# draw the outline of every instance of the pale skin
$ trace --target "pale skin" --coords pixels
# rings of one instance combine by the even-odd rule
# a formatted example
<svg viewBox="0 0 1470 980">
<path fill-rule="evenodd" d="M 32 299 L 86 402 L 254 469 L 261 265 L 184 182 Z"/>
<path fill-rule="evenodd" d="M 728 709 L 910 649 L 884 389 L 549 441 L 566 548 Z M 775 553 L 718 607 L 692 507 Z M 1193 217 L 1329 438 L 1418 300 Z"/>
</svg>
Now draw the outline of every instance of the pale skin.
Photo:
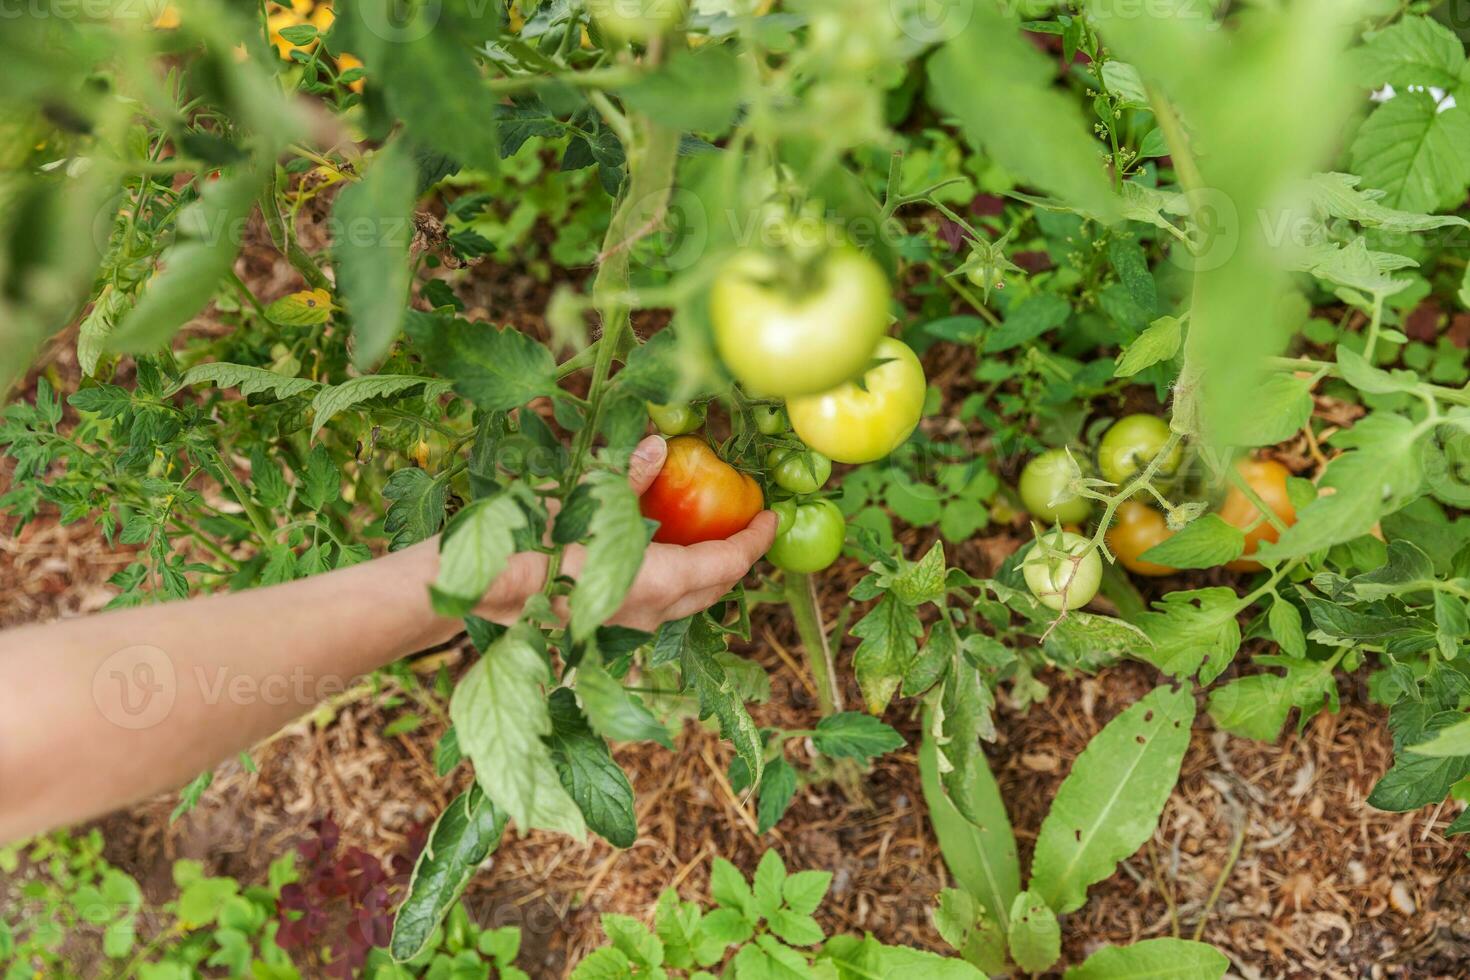
<svg viewBox="0 0 1470 980">
<path fill-rule="evenodd" d="M 317 698 L 343 690 L 352 680 L 412 653 L 446 642 L 463 629 L 461 621 L 439 617 L 430 608 L 428 590 L 439 566 L 437 539 L 359 565 L 282 585 L 18 628 L 0 635 L 0 845 L 84 820 L 181 785 L 309 711 Z M 687 547 L 651 544 L 635 584 L 612 623 L 648 631 L 711 606 L 730 590 L 770 546 L 776 531 L 776 516 L 767 510 L 731 538 Z M 527 552 L 514 556 L 476 610 L 480 617 L 504 624 L 516 622 L 526 601 L 544 588 L 548 556 Z M 629 479 L 639 494 L 650 485 L 665 461 L 664 442 L 651 436 L 632 455 Z M 576 547 L 567 550 L 562 571 L 575 578 L 585 555 Z"/>
</svg>

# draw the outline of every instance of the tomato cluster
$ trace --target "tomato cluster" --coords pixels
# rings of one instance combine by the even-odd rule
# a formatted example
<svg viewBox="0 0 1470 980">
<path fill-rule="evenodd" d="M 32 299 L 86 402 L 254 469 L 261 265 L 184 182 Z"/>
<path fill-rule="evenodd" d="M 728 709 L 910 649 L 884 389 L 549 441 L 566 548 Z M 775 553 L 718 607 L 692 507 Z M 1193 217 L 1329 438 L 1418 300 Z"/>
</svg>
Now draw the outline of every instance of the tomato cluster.
<svg viewBox="0 0 1470 980">
<path fill-rule="evenodd" d="M 1081 527 L 1093 513 L 1093 500 L 1083 493 L 1090 487 L 1104 484 L 1083 482 L 1095 472 L 1116 493 L 1152 464 L 1152 479 L 1165 487 L 1190 479 L 1180 472 L 1184 462 L 1183 446 L 1171 443 L 1169 424 L 1154 416 L 1137 414 L 1121 418 L 1105 431 L 1093 456 L 1055 447 L 1036 456 L 1024 466 L 1017 489 L 1023 506 L 1038 520 L 1054 526 Z M 1105 538 L 1108 549 L 1122 566 L 1137 576 L 1156 577 L 1176 573 L 1177 568 L 1144 559 L 1142 555 L 1175 535 L 1162 511 L 1136 497 L 1124 501 L 1115 508 Z M 1244 555 L 1225 566 L 1232 571 L 1258 571 L 1262 566 L 1251 557 L 1263 542 L 1274 542 L 1281 534 L 1276 523 L 1262 515 L 1246 493 L 1233 484 L 1218 505 L 1217 516 L 1246 533 Z M 1295 523 L 1296 514 L 1287 490 L 1290 472 L 1278 462 L 1245 458 L 1234 464 L 1237 475 L 1285 527 Z M 1028 557 L 1022 566 L 1029 586 L 1044 604 L 1059 609 L 1063 598 L 1060 583 L 1049 575 L 1062 554 L 1078 544 L 1090 548 L 1090 542 L 1074 534 L 1058 540 L 1051 549 L 1033 548 L 1033 554 L 1050 554 L 1049 564 Z M 1072 610 L 1090 600 L 1096 591 L 1087 588 L 1092 579 L 1084 559 L 1065 594 L 1065 607 Z"/>
</svg>

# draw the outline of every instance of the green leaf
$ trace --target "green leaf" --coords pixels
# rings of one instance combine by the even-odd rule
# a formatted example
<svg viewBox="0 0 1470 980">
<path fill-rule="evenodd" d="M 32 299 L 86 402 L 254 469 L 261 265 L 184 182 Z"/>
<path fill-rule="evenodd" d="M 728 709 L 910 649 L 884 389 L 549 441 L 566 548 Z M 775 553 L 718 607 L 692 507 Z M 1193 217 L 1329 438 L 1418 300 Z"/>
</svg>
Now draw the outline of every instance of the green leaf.
<svg viewBox="0 0 1470 980">
<path fill-rule="evenodd" d="M 1252 387 L 1250 398 L 1237 400 L 1235 413 L 1221 422 L 1220 443 L 1243 448 L 1274 445 L 1296 435 L 1310 419 L 1314 404 L 1307 380 L 1285 373 L 1267 375 Z"/>
<path fill-rule="evenodd" d="M 1087 887 L 1112 875 L 1119 861 L 1131 856 L 1151 835 L 1176 782 L 1189 739 L 1196 708 L 1191 690 L 1158 687 L 1118 716 L 1091 740 L 1060 787 L 1038 835 L 1030 886 L 1058 915 L 1074 911 L 1085 903 Z"/>
<path fill-rule="evenodd" d="M 1029 973 L 1040 973 L 1051 967 L 1060 956 L 1060 927 L 1055 914 L 1039 894 L 1028 891 L 1017 895 L 1011 909 L 1010 924 L 1007 935 L 1011 955 L 1017 965 Z"/>
<path fill-rule="evenodd" d="M 736 686 L 716 656 L 725 649 L 723 639 L 715 634 L 706 617 L 700 616 L 694 618 L 690 631 L 680 652 L 680 659 L 685 689 L 694 689 L 699 701 L 699 716 L 701 720 L 714 716 L 718 718 L 722 737 L 730 741 L 747 767 L 753 783 L 758 783 L 763 773 L 763 743 L 757 727 L 751 718 Z"/>
<path fill-rule="evenodd" d="M 1154 604 L 1154 610 L 1138 616 L 1138 624 L 1153 642 L 1153 647 L 1136 651 L 1138 656 L 1172 677 L 1185 677 L 1200 671 L 1200 681 L 1207 684 L 1219 675 L 1235 656 L 1241 641 L 1240 628 L 1236 618 L 1241 603 L 1233 589 L 1221 587 L 1170 593 Z"/>
<path fill-rule="evenodd" d="M 1147 550 L 1140 556 L 1141 560 L 1179 568 L 1200 569 L 1217 567 L 1240 557 L 1244 550 L 1244 534 L 1215 514 L 1208 514 L 1193 521 L 1171 537 Z"/>
<path fill-rule="evenodd" d="M 1431 86 L 1447 90 L 1459 86 L 1466 60 L 1463 44 L 1453 31 L 1427 16 L 1407 16 L 1388 28 L 1365 35 L 1364 44 L 1348 52 L 1348 63 L 1360 85 L 1366 88 L 1378 88 L 1388 84 L 1400 89 L 1410 85 Z"/>
<path fill-rule="evenodd" d="M 1027 343 L 1049 330 L 1064 324 L 1071 315 L 1071 306 L 1065 299 L 1054 293 L 1046 292 L 1033 295 L 1010 309 L 1001 325 L 987 335 L 982 349 L 987 354 L 1004 352 Z"/>
<path fill-rule="evenodd" d="M 362 368 L 377 362 L 385 355 L 402 328 L 408 303 L 411 274 L 409 251 L 414 232 L 413 217 L 418 172 L 402 140 L 390 143 L 376 154 L 361 180 L 343 189 L 333 205 L 332 218 L 337 230 L 332 251 L 338 289 L 352 323 L 355 365 Z"/>
<path fill-rule="evenodd" d="M 1407 812 L 1443 800 L 1453 785 L 1470 775 L 1470 755 L 1428 755 L 1412 750 L 1404 750 L 1396 731 L 1396 753 L 1393 766 L 1375 785 L 1367 800 L 1372 807 L 1391 812 Z M 1436 750 L 1453 748 L 1461 736 L 1457 731 L 1466 717 L 1460 711 L 1445 711 L 1434 714 L 1426 720 L 1421 731 L 1410 733 L 1415 744 L 1436 746 Z M 1439 737 L 1446 732 L 1451 732 L 1442 744 Z"/>
<path fill-rule="evenodd" d="M 752 890 L 756 910 L 762 915 L 768 918 L 779 909 L 783 901 L 782 892 L 787 875 L 784 863 L 776 850 L 767 850 L 762 855 L 752 879 Z"/>
<path fill-rule="evenodd" d="M 754 916 L 754 898 L 749 884 L 739 870 L 729 861 L 721 857 L 716 857 L 711 866 L 710 894 L 713 899 L 722 907 L 739 912 L 747 917 Z"/>
<path fill-rule="evenodd" d="M 201 311 L 214 295 L 222 279 L 229 274 L 242 243 L 240 238 L 264 179 L 254 171 L 246 171 L 209 184 L 202 193 L 200 199 L 187 207 L 178 218 L 179 238 L 161 256 L 162 271 L 145 286 L 140 299 L 105 341 L 108 350 L 126 353 L 149 352 L 163 347 L 184 324 Z"/>
<path fill-rule="evenodd" d="M 966 8 L 971 15 L 965 29 L 929 59 L 928 67 L 935 105 L 959 119 L 967 141 L 993 158 L 1022 182 L 1033 185 L 1111 223 L 1120 209 L 1090 134 L 1090 126 L 1072 97 L 1054 90 L 1055 64 L 1023 39 L 1016 23 L 981 3 Z"/>
<path fill-rule="evenodd" d="M 906 744 L 902 736 L 892 728 L 873 716 L 859 712 L 843 712 L 822 718 L 816 726 L 813 743 L 818 752 L 833 758 L 871 759 L 902 747 Z"/>
<path fill-rule="evenodd" d="M 331 294 L 324 289 L 316 289 L 296 292 L 275 300 L 265 310 L 265 318 L 278 325 L 288 327 L 312 326 L 325 323 L 330 319 L 332 311 Z"/>
<path fill-rule="evenodd" d="M 579 838 L 585 836 L 585 822 L 578 806 L 566 792 L 543 737 L 552 735 L 552 722 L 543 688 L 549 683 L 548 665 L 539 647 L 541 636 L 534 626 L 522 622 L 504 633 L 464 675 L 451 698 L 450 713 L 462 751 L 474 762 L 477 781 L 488 797 L 508 813 L 522 831 L 539 828 L 563 832 Z"/>
<path fill-rule="evenodd" d="M 528 336 L 510 328 L 498 330 L 485 324 L 474 324 L 444 315 L 415 313 L 408 318 L 408 331 L 414 345 L 433 372 L 453 380 L 455 391 L 486 411 L 506 411 L 521 406 L 537 397 L 552 395 L 556 390 L 555 378 L 556 364 L 549 350 Z"/>
<path fill-rule="evenodd" d="M 982 754 L 977 754 L 975 776 L 967 781 L 970 791 L 966 809 L 982 817 L 977 823 L 966 819 L 945 794 L 940 782 L 938 752 L 932 738 L 926 736 L 920 750 L 919 763 L 924 799 L 946 865 L 958 884 L 976 899 L 994 921 L 1004 930 L 1009 928 L 1011 904 L 1020 893 L 1019 860 L 1011 827 L 998 787 Z M 925 717 L 925 731 L 931 731 L 932 718 Z"/>
<path fill-rule="evenodd" d="M 595 950 L 577 964 L 569 976 L 569 980 L 633 980 L 634 976 L 630 959 L 621 951 L 611 947 L 604 947 Z"/>
<path fill-rule="evenodd" d="M 1323 216 L 1344 218 L 1364 226 L 1398 232 L 1420 232 L 1450 226 L 1470 226 L 1470 221 L 1455 215 L 1432 215 L 1394 209 L 1380 203 L 1381 192 L 1360 190 L 1362 178 L 1356 175 L 1340 173 L 1318 173 L 1309 180 L 1307 188 L 1314 208 Z"/>
<path fill-rule="evenodd" d="M 853 656 L 854 671 L 869 711 L 875 715 L 881 714 L 901 685 L 909 667 L 918 656 L 918 639 L 923 636 L 923 627 L 914 608 L 903 602 L 892 592 L 885 592 L 878 603 L 852 627 L 851 634 L 861 639 Z"/>
<path fill-rule="evenodd" d="M 557 688 L 547 701 L 553 731 L 547 741 L 563 787 L 576 803 L 590 828 L 618 848 L 631 847 L 637 838 L 637 831 L 633 789 L 625 773 L 612 757 L 605 741 L 593 732 L 579 708 L 571 689 Z"/>
<path fill-rule="evenodd" d="M 442 543 L 437 577 L 431 588 L 434 607 L 440 615 L 458 618 L 469 614 L 479 604 L 494 581 L 504 570 L 515 551 L 514 533 L 527 525 L 525 514 L 513 498 L 503 494 L 475 501 L 459 513 Z"/>
<path fill-rule="evenodd" d="M 1172 938 L 1158 938 L 1137 942 L 1125 947 L 1105 946 L 1094 953 L 1081 965 L 1068 968 L 1063 980 L 1221 980 L 1229 969 L 1230 959 L 1209 944 Z"/>
<path fill-rule="evenodd" d="M 470 49 L 460 43 L 458 32 L 438 23 L 439 7 L 418 7 L 406 23 L 402 15 L 388 12 L 389 4 L 380 1 L 377 6 L 385 30 L 392 32 L 381 46 L 382 56 L 380 68 L 365 54 L 369 69 L 381 75 L 382 87 L 395 114 L 415 141 L 448 156 L 463 168 L 493 171 L 499 158 L 499 144 L 496 135 L 497 99 L 486 83 Z"/>
<path fill-rule="evenodd" d="M 370 375 L 350 379 L 338 385 L 322 387 L 313 400 L 314 419 L 311 433 L 313 440 L 328 422 L 339 413 L 372 399 L 399 396 L 422 391 L 426 398 L 441 394 L 449 387 L 444 382 L 428 378 L 405 375 Z"/>
<path fill-rule="evenodd" d="M 885 946 L 869 934 L 862 938 L 849 935 L 833 937 L 823 948 L 817 961 L 818 966 L 835 966 L 836 973 L 816 973 L 823 978 L 834 977 L 868 980 L 984 980 L 985 974 L 969 963 L 930 952 L 905 946 Z"/>
<path fill-rule="evenodd" d="M 636 578 L 652 535 L 640 512 L 638 497 L 623 474 L 600 470 L 587 479 L 596 506 L 589 524 L 590 541 L 586 550 L 586 557 L 569 600 L 571 610 L 570 627 L 573 637 L 580 641 L 589 636 L 619 609 Z"/>
<path fill-rule="evenodd" d="M 757 805 L 758 833 L 763 834 L 772 829 L 784 815 L 794 797 L 797 786 L 797 775 L 795 769 L 782 757 L 778 756 L 766 764 L 759 788 Z M 781 936 L 789 942 L 795 941 L 786 936 Z M 820 942 L 820 934 L 817 939 L 809 942 Z M 796 943 L 801 946 L 810 943 Z"/>
<path fill-rule="evenodd" d="M 1237 678 L 1212 692 L 1207 709 L 1217 726 L 1234 734 L 1263 741 L 1275 741 L 1293 708 L 1301 708 L 1301 726 L 1325 706 L 1336 706 L 1337 690 L 1333 675 L 1334 661 L 1305 660 L 1295 657 L 1259 656 L 1254 662 L 1261 666 L 1276 666 L 1285 669 L 1283 674 L 1263 673 Z M 1276 606 L 1287 604 L 1279 599 Z"/>
<path fill-rule="evenodd" d="M 1273 637 L 1284 652 L 1297 659 L 1305 658 L 1307 650 L 1300 611 L 1292 604 L 1279 596 L 1274 598 L 1268 616 L 1268 624 Z"/>
<path fill-rule="evenodd" d="M 318 383 L 305 378 L 286 377 L 258 367 L 219 362 L 196 365 L 185 372 L 180 381 L 181 388 L 202 384 L 213 383 L 220 388 L 239 388 L 241 396 L 268 393 L 281 400 L 308 392 L 319 387 Z"/>
<path fill-rule="evenodd" d="M 409 961 L 421 953 L 438 926 L 458 899 L 473 874 L 500 842 L 507 818 L 476 786 L 454 798 L 439 816 L 430 832 L 427 844 L 417 858 L 406 896 L 397 911 L 390 948 L 393 958 L 399 962 Z"/>
<path fill-rule="evenodd" d="M 1470 756 L 1470 716 L 1438 729 L 1430 740 L 1412 746 L 1407 750 L 1417 755 L 1440 758 Z"/>
<path fill-rule="evenodd" d="M 1352 170 L 1362 175 L 1367 186 L 1385 192 L 1384 204 L 1400 210 L 1434 212 L 1458 204 L 1470 179 L 1470 113 L 1463 105 L 1443 110 L 1432 94 L 1418 90 L 1404 90 L 1376 108 L 1360 128 L 1351 149 Z"/>
<path fill-rule="evenodd" d="M 586 712 L 592 728 L 601 736 L 617 741 L 653 741 L 671 750 L 674 746 L 667 728 L 657 720 L 638 698 L 607 672 L 602 663 L 592 656 L 585 656 L 578 666 L 576 677 L 576 693 Z"/>
<path fill-rule="evenodd" d="M 633 108 L 659 121 L 662 125 L 686 131 L 721 134 L 729 128 L 739 107 L 741 88 L 740 69 L 736 56 L 729 46 L 708 45 L 700 49 L 676 51 L 658 71 L 642 74 L 635 83 L 621 90 L 619 95 Z"/>
<path fill-rule="evenodd" d="M 447 500 L 447 487 L 419 468 L 406 468 L 395 471 L 385 485 L 382 494 L 389 502 L 384 522 L 384 530 L 390 539 L 390 551 L 396 551 L 430 538 L 439 531 L 445 519 Z"/>
<path fill-rule="evenodd" d="M 1334 437 L 1333 445 L 1353 450 L 1331 460 L 1318 485 L 1332 490 L 1298 511 L 1298 521 L 1274 543 L 1262 542 L 1256 554 L 1261 562 L 1274 562 L 1305 555 L 1369 533 L 1380 518 L 1400 509 L 1417 495 L 1424 479 L 1419 443 L 1411 438 L 1415 424 L 1408 417 L 1377 411 Z"/>
<path fill-rule="evenodd" d="M 1118 358 L 1114 373 L 1116 377 L 1130 377 L 1155 364 L 1172 360 L 1176 355 L 1182 342 L 1182 323 L 1177 317 L 1165 316 L 1155 321 L 1125 348 Z"/>
<path fill-rule="evenodd" d="M 300 479 L 299 491 L 302 502 L 310 510 L 321 511 L 326 505 L 340 499 L 341 476 L 330 452 L 324 446 L 316 445 L 307 456 L 304 466 L 299 473 Z"/>
<path fill-rule="evenodd" d="M 809 915 L 816 911 L 827 892 L 834 876 L 832 872 L 817 870 L 808 870 L 789 874 L 783 883 L 782 888 L 783 901 L 787 907 L 798 914 Z"/>
</svg>

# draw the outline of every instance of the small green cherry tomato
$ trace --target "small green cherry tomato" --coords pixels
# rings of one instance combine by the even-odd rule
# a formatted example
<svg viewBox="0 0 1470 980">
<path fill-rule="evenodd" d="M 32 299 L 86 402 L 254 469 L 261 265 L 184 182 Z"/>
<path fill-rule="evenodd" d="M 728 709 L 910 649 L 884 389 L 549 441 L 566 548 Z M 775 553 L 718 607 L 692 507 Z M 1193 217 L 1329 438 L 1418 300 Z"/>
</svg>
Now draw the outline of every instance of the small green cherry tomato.
<svg viewBox="0 0 1470 980">
<path fill-rule="evenodd" d="M 1086 520 L 1092 509 L 1092 501 L 1067 490 L 1078 468 L 1075 462 L 1062 447 L 1044 452 L 1031 460 L 1023 470 L 1019 485 L 1019 491 L 1023 505 L 1036 519 L 1050 523 L 1075 524 Z"/>
<path fill-rule="evenodd" d="M 752 409 L 757 430 L 762 434 L 768 436 L 776 436 L 788 431 L 789 425 L 784 410 L 778 405 L 757 405 Z"/>
<path fill-rule="evenodd" d="M 1136 476 L 1160 453 L 1170 438 L 1171 433 L 1167 423 L 1155 416 L 1144 414 L 1134 414 L 1118 420 L 1105 433 L 1098 446 L 1098 466 L 1102 478 L 1114 484 L 1122 485 Z M 1176 445 L 1172 453 L 1161 462 L 1157 472 L 1164 476 L 1171 475 L 1178 470 L 1183 454 L 1182 446 Z"/>
<path fill-rule="evenodd" d="M 916 354 L 900 340 L 884 336 L 872 353 L 867 371 L 859 381 L 849 381 L 820 394 L 788 399 L 787 410 L 795 433 L 807 446 L 838 462 L 855 464 L 875 461 L 890 454 L 907 440 L 921 420 L 926 393 L 924 369 Z"/>
<path fill-rule="evenodd" d="M 776 485 L 794 494 L 810 494 L 821 488 L 830 477 L 832 464 L 829 458 L 820 453 L 783 448 L 775 448 L 767 455 L 767 466 Z"/>
<path fill-rule="evenodd" d="M 1024 578 L 1033 595 L 1045 606 L 1058 611 L 1079 609 L 1095 598 L 1100 586 L 1103 572 L 1101 559 L 1089 540 L 1077 534 L 1064 531 L 1046 532 L 1038 538 L 1022 564 Z"/>
<path fill-rule="evenodd" d="M 790 260 L 755 250 L 739 251 L 718 273 L 710 292 L 710 319 L 719 356 L 747 392 L 760 396 L 788 398 L 827 391 L 861 374 L 872 359 L 875 346 L 885 334 L 890 318 L 891 289 L 883 269 L 872 259 L 851 247 L 840 247 L 820 258 L 811 270 L 810 281 L 800 285 L 788 284 Z"/>
<path fill-rule="evenodd" d="M 839 556 L 845 539 L 845 520 L 839 508 L 831 500 L 820 500 L 810 503 L 796 505 L 790 526 L 781 531 L 781 510 L 777 508 L 778 520 L 778 534 L 767 556 L 774 566 L 785 570 L 800 573 L 813 573 L 829 567 Z"/>
<path fill-rule="evenodd" d="M 705 420 L 705 410 L 703 406 L 696 406 L 685 403 L 679 403 L 664 405 L 648 402 L 646 406 L 647 413 L 654 424 L 662 434 L 669 437 L 687 434 L 695 431 L 703 425 Z"/>
</svg>

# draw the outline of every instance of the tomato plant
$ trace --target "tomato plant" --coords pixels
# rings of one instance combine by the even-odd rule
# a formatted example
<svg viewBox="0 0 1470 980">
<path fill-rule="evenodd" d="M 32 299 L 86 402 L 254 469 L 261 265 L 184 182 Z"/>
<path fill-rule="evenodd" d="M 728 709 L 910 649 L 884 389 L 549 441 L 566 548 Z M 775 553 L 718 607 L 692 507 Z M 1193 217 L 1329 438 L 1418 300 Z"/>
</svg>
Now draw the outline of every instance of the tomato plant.
<svg viewBox="0 0 1470 980">
<path fill-rule="evenodd" d="M 736 378 L 752 392 L 779 397 L 809 396 L 835 387 L 862 373 L 889 324 L 890 289 L 885 274 L 871 258 L 849 248 L 839 248 L 791 269 L 791 260 L 772 254 L 750 251 L 738 252 L 721 270 L 710 292 L 710 317 L 719 354 Z"/>
<path fill-rule="evenodd" d="M 662 470 L 639 501 L 643 516 L 661 523 L 652 540 L 662 543 L 686 545 L 728 537 L 747 526 L 763 507 L 763 496 L 755 480 L 721 460 L 707 442 L 696 436 L 680 436 L 668 441 L 668 455 Z"/>
<path fill-rule="evenodd" d="M 845 536 L 845 519 L 835 504 L 827 499 L 798 504 L 789 502 L 775 505 L 781 522 L 775 542 L 767 555 L 772 564 L 788 571 L 808 574 L 820 571 L 831 565 L 840 555 Z"/>
<path fill-rule="evenodd" d="M 884 337 L 872 352 L 872 365 L 862 375 L 860 382 L 850 381 L 818 394 L 787 399 L 787 411 L 794 431 L 809 447 L 840 463 L 865 463 L 881 459 L 895 450 L 913 433 L 922 415 L 926 390 L 923 367 L 911 348 L 896 339 Z"/>
</svg>

